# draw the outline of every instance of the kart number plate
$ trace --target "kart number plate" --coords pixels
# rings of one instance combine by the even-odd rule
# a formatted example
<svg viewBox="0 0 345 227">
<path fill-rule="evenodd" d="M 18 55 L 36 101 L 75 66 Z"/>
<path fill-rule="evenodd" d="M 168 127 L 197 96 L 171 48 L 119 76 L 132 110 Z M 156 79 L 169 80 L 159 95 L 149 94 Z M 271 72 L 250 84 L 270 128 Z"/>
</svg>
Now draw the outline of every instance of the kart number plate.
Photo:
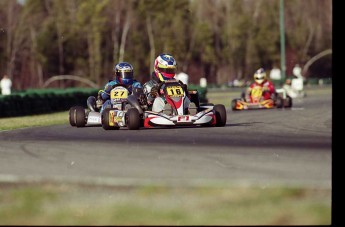
<svg viewBox="0 0 345 227">
<path fill-rule="evenodd" d="M 128 96 L 128 90 L 122 87 L 118 87 L 111 90 L 111 99 L 113 100 L 117 100 L 126 99 Z"/>
<path fill-rule="evenodd" d="M 114 126 L 116 122 L 116 124 L 117 124 L 121 122 L 123 122 L 124 113 L 125 112 L 121 111 L 114 110 L 109 112 L 110 115 L 109 120 L 109 124 L 110 126 Z"/>
<path fill-rule="evenodd" d="M 171 97 L 183 97 L 184 92 L 183 91 L 182 87 L 180 86 L 169 86 L 166 88 L 167 94 Z"/>
<path fill-rule="evenodd" d="M 262 95 L 262 88 L 258 86 L 256 87 L 254 87 L 251 93 L 251 94 L 254 99 L 260 99 Z"/>
</svg>

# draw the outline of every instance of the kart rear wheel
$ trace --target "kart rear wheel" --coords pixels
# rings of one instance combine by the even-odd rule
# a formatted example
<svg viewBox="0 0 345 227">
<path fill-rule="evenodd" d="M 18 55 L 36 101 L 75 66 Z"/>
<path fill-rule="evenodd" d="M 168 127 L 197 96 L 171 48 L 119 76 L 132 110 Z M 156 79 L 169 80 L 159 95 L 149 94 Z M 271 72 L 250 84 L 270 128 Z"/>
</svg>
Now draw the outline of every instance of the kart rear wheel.
<svg viewBox="0 0 345 227">
<path fill-rule="evenodd" d="M 70 108 L 69 111 L 69 122 L 72 127 L 76 126 L 75 110 L 76 107 L 74 106 Z"/>
<path fill-rule="evenodd" d="M 285 102 L 285 107 L 287 108 L 291 108 L 292 106 L 292 98 L 289 96 L 287 96 Z"/>
<path fill-rule="evenodd" d="M 85 108 L 81 106 L 76 106 L 74 110 L 75 122 L 76 127 L 85 127 L 86 123 L 86 115 Z"/>
<path fill-rule="evenodd" d="M 220 104 L 216 104 L 213 108 L 215 110 L 216 116 L 216 127 L 221 127 L 225 126 L 227 119 L 226 109 L 224 105 Z"/>
<path fill-rule="evenodd" d="M 196 107 L 199 107 L 200 105 L 200 101 L 198 92 L 197 90 L 193 93 L 188 94 L 190 95 L 190 101 L 195 103 Z"/>
<path fill-rule="evenodd" d="M 109 115 L 110 117 L 110 111 L 113 109 L 107 108 L 105 109 L 104 109 L 101 115 L 101 122 L 103 129 L 108 130 L 117 130 L 120 128 L 117 126 L 113 126 L 109 125 L 109 119 L 110 121 Z"/>
<path fill-rule="evenodd" d="M 284 104 L 284 102 L 283 98 L 278 96 L 276 100 L 275 104 L 277 107 L 278 108 L 282 108 Z"/>
<path fill-rule="evenodd" d="M 144 127 L 144 119 L 143 115 L 144 114 L 140 115 L 140 127 Z"/>
<path fill-rule="evenodd" d="M 141 118 L 139 112 L 136 108 L 130 108 L 126 113 L 126 123 L 129 130 L 138 130 L 140 127 L 141 122 Z"/>
</svg>

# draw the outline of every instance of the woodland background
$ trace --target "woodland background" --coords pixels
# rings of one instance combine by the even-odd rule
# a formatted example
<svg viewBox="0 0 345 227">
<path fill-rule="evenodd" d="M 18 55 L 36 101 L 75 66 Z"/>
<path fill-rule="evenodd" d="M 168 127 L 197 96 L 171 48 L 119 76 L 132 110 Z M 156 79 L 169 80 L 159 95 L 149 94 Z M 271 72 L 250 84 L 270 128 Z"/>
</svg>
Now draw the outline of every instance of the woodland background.
<svg viewBox="0 0 345 227">
<path fill-rule="evenodd" d="M 113 78 L 113 67 L 117 62 L 128 61 L 134 66 L 136 79 L 143 83 L 150 79 L 154 58 L 161 53 L 171 53 L 177 61 L 179 70 L 189 74 L 189 83 L 198 84 L 201 77 L 206 77 L 209 84 L 226 84 L 235 78 L 240 79 L 251 80 L 255 70 L 260 67 L 270 70 L 275 65 L 280 66 L 280 27 L 279 22 L 280 0 L 20 0 L 0 0 L 0 73 L 9 75 L 13 82 L 13 90 L 24 90 L 30 88 L 41 88 L 46 80 L 56 75 L 75 75 L 92 81 L 101 87 L 108 80 Z M 286 74 L 291 76 L 293 66 L 297 63 L 303 67 L 314 56 L 326 50 L 332 50 L 332 0 L 284 0 L 284 8 L 286 55 Z M 303 75 L 307 78 L 332 77 L 332 55 L 327 55 L 314 63 Z M 58 81 L 53 87 L 67 87 L 86 86 L 76 81 Z"/>
</svg>

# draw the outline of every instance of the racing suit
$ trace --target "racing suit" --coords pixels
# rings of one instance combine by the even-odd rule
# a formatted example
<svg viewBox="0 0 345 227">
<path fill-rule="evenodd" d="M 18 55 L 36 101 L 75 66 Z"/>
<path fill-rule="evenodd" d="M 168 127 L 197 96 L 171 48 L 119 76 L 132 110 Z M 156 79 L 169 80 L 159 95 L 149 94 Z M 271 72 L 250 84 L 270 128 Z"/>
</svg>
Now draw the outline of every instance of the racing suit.
<svg viewBox="0 0 345 227">
<path fill-rule="evenodd" d="M 115 79 L 116 80 L 111 80 L 105 85 L 104 90 L 100 90 L 98 93 L 98 95 L 96 103 L 97 108 L 100 109 L 101 114 L 102 112 L 105 108 L 111 107 L 110 92 L 112 90 L 115 85 L 120 84 L 120 82 L 119 81 Z M 128 85 L 126 86 L 130 93 L 132 93 L 134 88 L 143 88 L 143 87 L 140 82 L 139 82 L 135 80 L 134 79 L 132 84 L 128 86 Z"/>
<path fill-rule="evenodd" d="M 263 88 L 263 93 L 262 98 L 265 100 L 270 99 L 274 99 L 274 96 L 276 92 L 275 89 L 274 85 L 271 81 L 267 80 L 260 84 L 259 84 L 255 82 L 251 84 L 248 88 L 246 92 L 245 98 L 247 102 L 252 102 L 251 92 L 254 87 L 259 86 Z"/>
<path fill-rule="evenodd" d="M 154 72 L 152 72 L 151 80 L 150 80 L 143 85 L 143 91 L 147 98 L 147 102 L 152 111 L 157 112 L 162 112 L 164 108 L 166 103 L 167 103 L 164 97 L 160 96 L 159 93 L 158 89 L 160 85 L 161 82 L 156 80 L 156 75 L 155 77 Z M 191 103 L 189 97 L 188 99 L 188 94 L 187 85 L 180 81 L 179 81 L 181 84 L 187 96 L 184 101 L 184 107 L 188 107 L 190 103 Z"/>
</svg>

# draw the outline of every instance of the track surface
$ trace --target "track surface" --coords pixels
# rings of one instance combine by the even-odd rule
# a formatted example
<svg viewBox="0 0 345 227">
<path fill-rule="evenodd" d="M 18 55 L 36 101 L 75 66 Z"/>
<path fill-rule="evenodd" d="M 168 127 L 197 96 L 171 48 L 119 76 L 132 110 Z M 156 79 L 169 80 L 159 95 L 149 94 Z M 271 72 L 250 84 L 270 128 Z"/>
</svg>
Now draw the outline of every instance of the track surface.
<svg viewBox="0 0 345 227">
<path fill-rule="evenodd" d="M 122 129 L 115 131 L 107 131 L 100 127 L 75 128 L 67 124 L 55 126 L 30 128 L 0 132 L 0 181 L 27 181 L 56 180 L 66 182 L 82 181 L 91 183 L 112 184 L 178 184 L 185 185 L 208 184 L 258 184 L 262 186 L 282 185 L 332 188 L 332 89 L 327 92 L 314 93 L 300 99 L 294 99 L 293 109 L 254 110 L 234 112 L 227 107 L 227 123 L 225 127 L 209 128 L 202 127 L 192 128 L 142 129 L 137 131 Z"/>
</svg>

